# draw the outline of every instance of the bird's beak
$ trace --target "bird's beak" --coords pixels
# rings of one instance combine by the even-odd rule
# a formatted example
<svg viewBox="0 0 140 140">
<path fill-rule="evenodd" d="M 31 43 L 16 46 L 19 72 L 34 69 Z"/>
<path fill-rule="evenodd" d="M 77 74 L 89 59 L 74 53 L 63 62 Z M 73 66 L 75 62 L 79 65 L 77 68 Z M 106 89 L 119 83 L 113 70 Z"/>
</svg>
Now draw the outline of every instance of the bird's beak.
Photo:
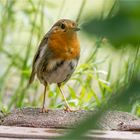
<svg viewBox="0 0 140 140">
<path fill-rule="evenodd" d="M 74 30 L 72 31 L 79 31 L 81 29 L 77 27 L 72 29 Z"/>
</svg>

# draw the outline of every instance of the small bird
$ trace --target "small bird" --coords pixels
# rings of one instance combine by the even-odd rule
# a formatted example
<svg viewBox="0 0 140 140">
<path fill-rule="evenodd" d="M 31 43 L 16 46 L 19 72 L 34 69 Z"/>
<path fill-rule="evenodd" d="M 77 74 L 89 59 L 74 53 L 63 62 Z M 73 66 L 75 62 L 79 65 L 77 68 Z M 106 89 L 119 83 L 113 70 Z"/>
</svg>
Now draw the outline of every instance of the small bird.
<svg viewBox="0 0 140 140">
<path fill-rule="evenodd" d="M 29 81 L 29 86 L 34 80 L 36 74 L 39 80 L 44 86 L 44 94 L 43 103 L 41 111 L 43 113 L 47 111 L 47 109 L 45 109 L 45 99 L 47 87 L 49 84 L 56 83 L 63 97 L 66 104 L 66 111 L 72 111 L 61 89 L 61 85 L 67 81 L 68 81 L 75 69 L 78 63 L 79 58 L 80 54 L 80 45 L 79 40 L 77 36 L 77 31 L 81 30 L 79 29 L 77 23 L 71 20 L 67 19 L 60 19 L 55 23 L 49 31 L 45 35 L 42 40 L 34 57 L 32 66 L 32 70 L 31 75 Z"/>
</svg>

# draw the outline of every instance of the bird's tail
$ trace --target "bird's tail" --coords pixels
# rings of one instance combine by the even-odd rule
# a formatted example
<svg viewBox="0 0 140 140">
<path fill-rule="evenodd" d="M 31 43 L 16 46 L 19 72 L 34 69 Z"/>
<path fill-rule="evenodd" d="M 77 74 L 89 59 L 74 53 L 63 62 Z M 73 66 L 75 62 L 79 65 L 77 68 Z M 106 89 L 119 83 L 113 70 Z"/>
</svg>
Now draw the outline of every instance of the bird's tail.
<svg viewBox="0 0 140 140">
<path fill-rule="evenodd" d="M 27 87 L 31 86 L 30 85 L 34 80 L 35 76 L 35 72 L 33 71 L 32 70 L 30 77 L 30 78 L 28 82 Z"/>
</svg>

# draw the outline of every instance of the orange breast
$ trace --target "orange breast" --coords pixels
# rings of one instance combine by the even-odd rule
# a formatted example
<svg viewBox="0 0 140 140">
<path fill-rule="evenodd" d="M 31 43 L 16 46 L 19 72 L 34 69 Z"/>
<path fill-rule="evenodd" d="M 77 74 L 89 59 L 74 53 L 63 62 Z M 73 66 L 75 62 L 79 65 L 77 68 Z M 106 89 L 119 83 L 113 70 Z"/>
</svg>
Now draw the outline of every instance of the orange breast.
<svg viewBox="0 0 140 140">
<path fill-rule="evenodd" d="M 74 58 L 79 57 L 80 53 L 80 46 L 79 41 L 77 37 L 77 34 L 75 33 L 68 33 L 70 34 L 63 32 L 65 33 L 55 33 L 51 35 L 50 36 L 48 40 L 48 46 L 51 50 L 53 52 L 53 56 L 54 58 L 58 58 L 66 60 L 69 60 Z"/>
</svg>

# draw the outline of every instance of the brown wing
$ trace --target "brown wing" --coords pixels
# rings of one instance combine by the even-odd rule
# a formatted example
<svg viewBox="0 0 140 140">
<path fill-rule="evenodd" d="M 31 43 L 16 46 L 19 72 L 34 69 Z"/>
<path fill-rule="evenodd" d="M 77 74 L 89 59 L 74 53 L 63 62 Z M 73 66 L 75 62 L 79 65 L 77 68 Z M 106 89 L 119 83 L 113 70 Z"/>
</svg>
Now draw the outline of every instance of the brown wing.
<svg viewBox="0 0 140 140">
<path fill-rule="evenodd" d="M 35 67 L 37 60 L 39 57 L 42 47 L 46 44 L 47 44 L 48 38 L 48 32 L 44 37 L 39 45 L 38 49 L 34 57 L 32 66 L 32 70 L 29 81 L 28 85 L 30 85 L 34 80 L 36 72 Z"/>
</svg>

